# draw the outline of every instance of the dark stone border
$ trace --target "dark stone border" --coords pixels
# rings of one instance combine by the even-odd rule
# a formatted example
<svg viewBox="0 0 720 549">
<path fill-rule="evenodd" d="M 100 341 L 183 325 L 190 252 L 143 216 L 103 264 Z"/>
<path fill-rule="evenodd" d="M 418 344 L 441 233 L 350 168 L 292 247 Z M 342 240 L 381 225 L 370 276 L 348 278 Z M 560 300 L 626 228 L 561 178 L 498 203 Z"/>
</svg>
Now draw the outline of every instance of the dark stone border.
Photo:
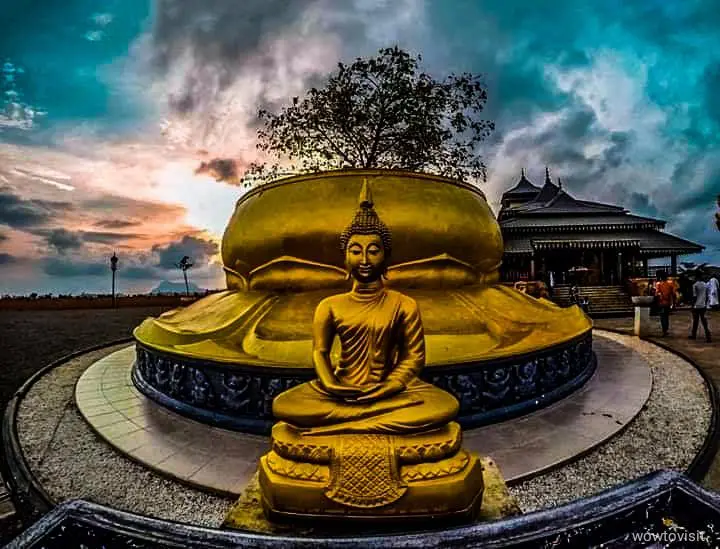
<svg viewBox="0 0 720 549">
<path fill-rule="evenodd" d="M 685 474 L 695 481 L 699 482 L 703 480 L 709 469 L 719 448 L 720 442 L 720 392 L 714 382 L 699 363 L 683 352 L 672 347 L 666 343 L 643 336 L 641 340 L 657 346 L 679 357 L 692 365 L 701 376 L 708 390 L 711 408 L 710 425 L 700 450 L 687 468 Z M 609 328 L 598 328 L 598 330 L 606 331 L 629 337 L 637 337 L 617 329 Z"/>
<path fill-rule="evenodd" d="M 658 471 L 625 484 L 562 506 L 502 520 L 462 527 L 391 535 L 360 535 L 356 537 L 309 537 L 273 536 L 241 531 L 216 530 L 146 517 L 79 500 L 64 503 L 43 518 L 8 545 L 7 549 L 17 549 L 42 546 L 51 549 L 68 546 L 68 541 L 101 543 L 109 549 L 132 546 L 137 548 L 154 547 L 240 548 L 337 547 L 347 548 L 386 547 L 421 548 L 425 549 L 462 547 L 523 548 L 551 547 L 560 548 L 596 546 L 605 543 L 612 548 L 639 546 L 631 537 L 632 533 L 662 526 L 662 518 L 671 517 L 690 532 L 720 528 L 720 495 L 707 491 L 682 474 L 669 471 Z"/>
<path fill-rule="evenodd" d="M 133 341 L 132 337 L 117 340 L 85 348 L 62 357 L 37 371 L 16 391 L 6 407 L 2 420 L 1 433 L 5 466 L 8 474 L 5 479 L 12 499 L 21 520 L 24 524 L 31 523 L 52 509 L 57 504 L 44 489 L 31 472 L 25 460 L 18 436 L 17 429 L 17 415 L 21 401 L 37 381 L 54 369 L 71 360 L 90 352 Z"/>
<path fill-rule="evenodd" d="M 185 357 L 157 350 L 136 341 L 136 360 L 133 366 L 132 377 L 135 386 L 148 398 L 182 415 L 201 422 L 227 429 L 265 435 L 269 434 L 273 423 L 272 400 L 281 392 L 315 377 L 313 369 L 265 368 L 248 365 L 223 363 Z M 453 394 L 461 404 L 457 420 L 465 430 L 506 420 L 529 413 L 564 398 L 585 384 L 595 371 L 597 361 L 592 349 L 592 329 L 576 338 L 535 353 L 443 367 L 425 368 L 422 378 Z"/>
</svg>

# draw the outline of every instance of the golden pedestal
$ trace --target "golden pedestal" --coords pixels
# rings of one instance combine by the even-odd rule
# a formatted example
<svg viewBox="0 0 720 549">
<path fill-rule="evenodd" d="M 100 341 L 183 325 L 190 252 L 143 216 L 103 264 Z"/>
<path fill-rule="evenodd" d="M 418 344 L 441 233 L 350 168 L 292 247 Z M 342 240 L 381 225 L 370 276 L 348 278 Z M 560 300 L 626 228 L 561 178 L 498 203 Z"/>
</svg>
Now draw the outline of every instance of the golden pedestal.
<svg viewBox="0 0 720 549">
<path fill-rule="evenodd" d="M 274 426 L 272 436 L 272 450 L 260 459 L 259 478 L 263 507 L 269 519 L 320 518 L 391 520 L 418 518 L 448 518 L 472 520 L 478 513 L 484 488 L 482 466 L 477 456 L 463 450 L 461 429 L 456 422 L 429 432 L 410 435 L 346 434 L 330 436 L 303 436 L 299 430 L 281 422 Z"/>
</svg>

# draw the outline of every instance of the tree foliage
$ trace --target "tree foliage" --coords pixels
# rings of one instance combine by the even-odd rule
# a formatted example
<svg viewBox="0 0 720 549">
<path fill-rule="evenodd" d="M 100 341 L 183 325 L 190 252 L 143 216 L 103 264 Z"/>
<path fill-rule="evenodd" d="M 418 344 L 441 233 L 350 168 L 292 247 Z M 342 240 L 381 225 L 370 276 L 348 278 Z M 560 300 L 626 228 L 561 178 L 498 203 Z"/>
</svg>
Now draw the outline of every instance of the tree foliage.
<svg viewBox="0 0 720 549">
<path fill-rule="evenodd" d="M 374 58 L 357 58 L 351 65 L 340 63 L 323 88 L 311 88 L 303 99 L 294 96 L 291 104 L 276 114 L 263 110 L 258 113 L 263 125 L 258 133 L 258 148 L 277 160 L 275 164 L 252 165 L 249 173 L 270 178 L 280 172 L 282 162 L 290 163 L 292 172 L 309 172 L 348 168 L 373 168 L 400 169 L 437 174 L 458 179 L 485 178 L 486 170 L 478 151 L 478 144 L 486 138 L 494 128 L 494 123 L 479 118 L 487 102 L 487 92 L 479 76 L 468 73 L 452 74 L 440 81 L 419 70 L 421 56 L 414 57 L 398 47 L 381 49 Z"/>
</svg>

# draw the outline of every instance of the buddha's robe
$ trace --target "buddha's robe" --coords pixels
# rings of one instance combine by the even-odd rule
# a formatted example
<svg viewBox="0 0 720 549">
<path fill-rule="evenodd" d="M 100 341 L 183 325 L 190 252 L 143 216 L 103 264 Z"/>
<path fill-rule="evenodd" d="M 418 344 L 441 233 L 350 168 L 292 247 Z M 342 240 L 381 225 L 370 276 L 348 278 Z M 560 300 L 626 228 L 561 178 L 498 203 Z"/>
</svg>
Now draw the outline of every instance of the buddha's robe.
<svg viewBox="0 0 720 549">
<path fill-rule="evenodd" d="M 389 380 L 399 381 L 405 387 L 402 392 L 375 401 L 357 402 L 331 394 L 317 380 L 297 386 L 279 395 L 273 402 L 273 413 L 277 419 L 306 430 L 305 434 L 350 433 L 376 433 L 397 434 L 423 431 L 445 425 L 455 417 L 458 411 L 458 402 L 452 395 L 420 380 L 419 375 L 425 363 L 425 351 L 423 327 L 417 304 L 412 298 L 398 292 L 380 287 L 374 291 L 361 293 L 356 291 L 329 297 L 321 302 L 316 309 L 313 330 L 314 349 L 329 354 L 334 336 L 338 335 L 341 345 L 341 356 L 333 372 L 341 385 L 361 387 Z"/>
</svg>

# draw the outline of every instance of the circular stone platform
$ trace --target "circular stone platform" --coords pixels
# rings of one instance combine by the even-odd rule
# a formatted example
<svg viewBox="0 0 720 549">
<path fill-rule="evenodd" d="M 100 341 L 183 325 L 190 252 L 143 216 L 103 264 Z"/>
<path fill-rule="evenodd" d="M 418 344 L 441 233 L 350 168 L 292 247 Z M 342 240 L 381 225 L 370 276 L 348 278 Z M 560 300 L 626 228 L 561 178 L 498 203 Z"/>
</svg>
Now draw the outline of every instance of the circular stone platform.
<svg viewBox="0 0 720 549">
<path fill-rule="evenodd" d="M 88 368 L 76 385 L 76 400 L 79 411 L 98 434 L 120 452 L 154 470 L 192 485 L 230 495 L 239 495 L 255 469 L 259 458 L 269 450 L 268 438 L 214 428 L 173 413 L 146 397 L 133 386 L 131 375 L 135 354 L 135 346 L 129 346 L 98 361 Z M 606 339 L 598 338 L 594 346 L 601 366 L 583 388 L 561 401 L 519 419 L 464 431 L 464 445 L 467 449 L 495 459 L 508 482 L 516 482 L 557 466 L 596 446 L 619 431 L 637 415 L 650 395 L 652 378 L 648 365 L 638 354 Z"/>
<path fill-rule="evenodd" d="M 81 497 L 134 512 L 197 524 L 218 525 L 232 501 L 184 486 L 190 484 L 231 497 L 240 492 L 254 471 L 257 459 L 267 448 L 267 438 L 210 428 L 177 415 L 145 399 L 129 381 L 134 349 L 126 345 L 85 354 L 51 371 L 34 384 L 20 404 L 17 419 L 18 438 L 30 470 L 55 501 Z M 586 495 L 659 468 L 685 470 L 701 447 L 710 423 L 710 406 L 704 382 L 694 367 L 671 353 L 631 337 L 596 331 L 594 342 L 600 365 L 592 379 L 575 395 L 520 419 L 465 432 L 466 445 L 479 453 L 495 457 L 525 511 L 558 502 L 537 497 L 550 486 L 560 500 L 573 499 L 573 494 Z M 594 475 L 593 471 L 607 469 L 611 460 L 613 475 Z M 128 460 L 116 454 L 105 441 L 134 459 Z M 102 438 L 94 437 L 87 421 Z M 169 480 L 167 475 L 182 480 L 182 484 Z M 642 457 L 635 456 L 634 447 L 641 449 Z M 667 432 L 677 433 L 668 440 Z M 661 447 L 666 451 L 647 451 Z"/>
</svg>

